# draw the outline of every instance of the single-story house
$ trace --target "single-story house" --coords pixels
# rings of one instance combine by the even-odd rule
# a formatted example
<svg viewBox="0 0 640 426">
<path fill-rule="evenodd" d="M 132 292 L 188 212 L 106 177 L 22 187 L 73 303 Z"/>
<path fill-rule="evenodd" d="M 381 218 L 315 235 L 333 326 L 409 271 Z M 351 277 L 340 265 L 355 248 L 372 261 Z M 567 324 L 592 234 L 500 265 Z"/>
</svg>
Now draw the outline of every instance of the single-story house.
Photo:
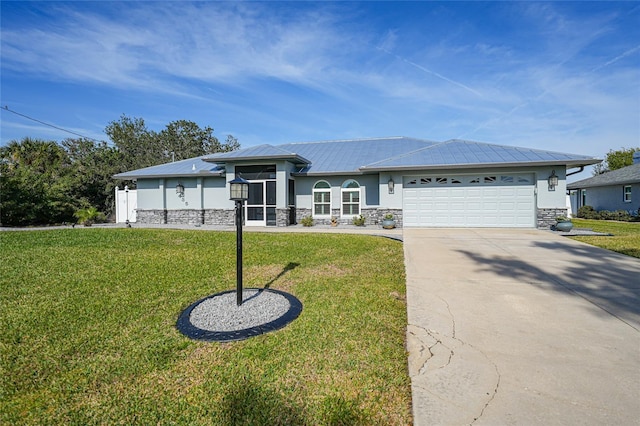
<svg viewBox="0 0 640 426">
<path fill-rule="evenodd" d="M 567 188 L 571 191 L 571 205 L 574 212 L 582 206 L 592 206 L 596 211 L 605 210 L 611 211 L 624 210 L 636 215 L 640 208 L 640 150 L 634 153 L 632 165 L 568 184 Z"/>
<path fill-rule="evenodd" d="M 218 153 L 117 174 L 116 179 L 137 181 L 137 221 L 144 223 L 177 223 L 230 225 L 234 223 L 234 202 L 230 200 L 228 182 L 239 176 L 250 182 L 249 198 L 244 207 L 245 226 L 285 226 L 298 223 L 304 216 L 312 216 L 317 224 L 329 224 L 332 217 L 345 224 L 351 223 L 354 216 L 364 215 L 367 225 L 379 224 L 386 214 L 393 214 L 399 227 L 548 227 L 558 215 L 566 214 L 566 170 L 593 164 L 602 161 L 586 156 L 460 140 L 440 142 L 406 137 L 386 137 L 255 146 L 226 153 Z"/>
</svg>

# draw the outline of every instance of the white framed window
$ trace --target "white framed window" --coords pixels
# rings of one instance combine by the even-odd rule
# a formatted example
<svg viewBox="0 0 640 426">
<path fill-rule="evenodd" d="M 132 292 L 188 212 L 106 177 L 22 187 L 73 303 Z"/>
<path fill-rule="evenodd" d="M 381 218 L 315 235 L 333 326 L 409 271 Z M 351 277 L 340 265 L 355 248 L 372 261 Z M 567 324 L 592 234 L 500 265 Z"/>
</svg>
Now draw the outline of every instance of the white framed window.
<svg viewBox="0 0 640 426">
<path fill-rule="evenodd" d="M 329 183 L 325 181 L 318 181 L 313 188 L 313 216 L 331 216 L 331 187 Z"/>
<path fill-rule="evenodd" d="M 626 202 L 631 202 L 632 200 L 631 196 L 632 192 L 632 188 L 631 185 L 627 185 L 623 187 L 623 201 Z"/>
<path fill-rule="evenodd" d="M 358 182 L 354 180 L 349 180 L 344 182 L 341 188 L 341 216 L 355 216 L 360 214 L 360 186 Z"/>
</svg>

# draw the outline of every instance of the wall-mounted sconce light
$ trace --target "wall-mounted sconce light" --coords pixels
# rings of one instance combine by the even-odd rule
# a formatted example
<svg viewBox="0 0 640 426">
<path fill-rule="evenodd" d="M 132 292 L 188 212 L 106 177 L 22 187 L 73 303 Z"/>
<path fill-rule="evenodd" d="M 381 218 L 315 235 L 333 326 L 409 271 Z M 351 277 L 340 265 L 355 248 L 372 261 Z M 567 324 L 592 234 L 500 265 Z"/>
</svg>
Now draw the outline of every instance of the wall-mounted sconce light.
<svg viewBox="0 0 640 426">
<path fill-rule="evenodd" d="M 184 199 L 185 191 L 184 185 L 180 183 L 179 182 L 176 186 L 176 193 L 180 198 Z"/>
<path fill-rule="evenodd" d="M 558 178 L 555 173 L 555 170 L 552 170 L 552 173 L 550 177 L 549 175 L 548 182 L 548 186 L 550 191 L 555 191 L 556 186 L 558 186 Z"/>
<path fill-rule="evenodd" d="M 388 193 L 390 194 L 394 194 L 394 188 L 395 184 L 392 178 L 393 177 L 390 177 L 388 183 Z"/>
</svg>

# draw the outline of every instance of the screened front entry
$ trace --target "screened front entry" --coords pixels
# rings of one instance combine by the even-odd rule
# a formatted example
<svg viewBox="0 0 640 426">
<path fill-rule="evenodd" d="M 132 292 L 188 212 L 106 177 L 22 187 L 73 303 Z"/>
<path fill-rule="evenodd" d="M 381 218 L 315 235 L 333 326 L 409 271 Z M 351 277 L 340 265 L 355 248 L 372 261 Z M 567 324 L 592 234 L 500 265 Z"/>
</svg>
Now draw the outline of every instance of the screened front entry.
<svg viewBox="0 0 640 426">
<path fill-rule="evenodd" d="M 246 226 L 276 226 L 276 169 L 275 165 L 262 165 L 258 166 L 236 166 L 236 174 L 249 181 L 249 197 L 245 205 L 245 222 Z"/>
</svg>

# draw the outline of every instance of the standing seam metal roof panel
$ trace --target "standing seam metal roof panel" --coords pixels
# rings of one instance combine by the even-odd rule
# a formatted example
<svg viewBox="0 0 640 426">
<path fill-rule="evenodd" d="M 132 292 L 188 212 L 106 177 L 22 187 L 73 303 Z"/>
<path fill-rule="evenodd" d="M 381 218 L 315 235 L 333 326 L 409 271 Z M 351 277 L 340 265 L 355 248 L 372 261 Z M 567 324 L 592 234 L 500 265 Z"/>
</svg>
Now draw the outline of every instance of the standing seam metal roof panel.
<svg viewBox="0 0 640 426">
<path fill-rule="evenodd" d="M 301 155 L 312 160 L 312 164 L 305 169 L 305 173 L 335 173 L 339 172 L 352 173 L 360 172 L 360 168 L 366 164 L 388 158 L 400 152 L 407 152 L 437 144 L 433 141 L 404 137 L 391 137 L 387 138 L 379 138 L 329 141 L 292 143 L 280 146 L 284 149 L 296 152 Z"/>
<path fill-rule="evenodd" d="M 378 170 L 395 169 L 443 168 L 449 166 L 470 167 L 495 166 L 525 163 L 559 163 L 585 165 L 600 162 L 595 158 L 570 154 L 461 140 L 451 140 L 444 142 L 434 142 L 428 140 L 404 137 L 377 138 L 291 143 L 276 146 L 262 145 L 225 153 L 211 154 L 199 157 L 122 173 L 114 176 L 123 179 L 142 177 L 205 175 L 219 175 L 225 171 L 221 164 L 211 163 L 217 160 L 221 162 L 275 158 L 288 158 L 308 165 L 298 173 L 305 174 L 338 174 L 360 173 Z"/>
<path fill-rule="evenodd" d="M 591 157 L 539 150 L 522 148 L 460 140 L 452 140 L 367 165 L 366 168 L 374 168 L 413 167 L 447 165 L 459 165 L 459 166 L 508 163 L 544 162 L 587 160 L 596 160 Z"/>
<path fill-rule="evenodd" d="M 205 161 L 211 154 L 177 161 L 121 173 L 114 175 L 115 178 L 122 179 L 127 179 L 141 177 L 183 176 L 196 175 L 218 175 L 224 171 L 217 164 Z"/>
</svg>

